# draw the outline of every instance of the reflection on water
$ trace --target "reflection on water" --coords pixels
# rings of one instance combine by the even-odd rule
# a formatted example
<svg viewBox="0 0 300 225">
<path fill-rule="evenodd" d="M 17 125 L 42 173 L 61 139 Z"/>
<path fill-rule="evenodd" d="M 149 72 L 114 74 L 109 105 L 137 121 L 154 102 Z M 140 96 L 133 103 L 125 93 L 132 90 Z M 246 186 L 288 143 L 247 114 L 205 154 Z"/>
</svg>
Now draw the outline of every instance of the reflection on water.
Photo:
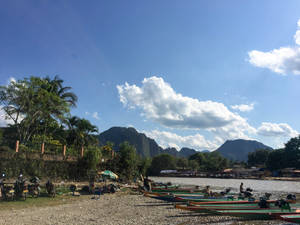
<svg viewBox="0 0 300 225">
<path fill-rule="evenodd" d="M 261 191 L 261 192 L 265 191 L 280 192 L 289 192 L 300 193 L 300 182 L 290 181 L 275 181 L 265 180 L 243 179 L 228 179 L 206 178 L 185 178 L 179 177 L 181 178 L 171 177 L 151 177 L 151 179 L 157 182 L 171 182 L 175 184 L 196 185 L 202 186 L 209 185 L 214 187 L 218 187 L 222 188 L 226 187 L 230 187 L 236 190 L 239 190 L 239 186 L 242 181 L 245 187 L 250 187 L 256 191 Z"/>
</svg>

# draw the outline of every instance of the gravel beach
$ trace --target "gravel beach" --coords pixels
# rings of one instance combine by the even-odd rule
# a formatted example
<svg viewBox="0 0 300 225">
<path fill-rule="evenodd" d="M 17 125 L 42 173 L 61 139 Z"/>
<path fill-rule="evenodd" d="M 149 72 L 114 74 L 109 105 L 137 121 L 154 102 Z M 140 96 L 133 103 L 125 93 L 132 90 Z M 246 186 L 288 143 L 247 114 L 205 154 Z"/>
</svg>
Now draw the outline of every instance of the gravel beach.
<svg viewBox="0 0 300 225">
<path fill-rule="evenodd" d="M 55 206 L 39 207 L 32 207 L 23 209 L 11 210 L 6 210 L 0 211 L 0 225 L 15 225 L 24 224 L 28 225 L 55 224 L 76 224 L 119 225 L 147 225 L 151 224 L 172 225 L 170 224 L 179 225 L 210 224 L 210 225 L 219 224 L 284 224 L 284 222 L 278 221 L 245 221 L 237 218 L 217 216 L 213 216 L 205 214 L 197 214 L 175 209 L 172 204 L 149 198 L 136 194 L 120 193 L 102 195 L 99 200 L 91 199 L 91 196 L 73 197 L 78 199 L 69 203 Z"/>
</svg>

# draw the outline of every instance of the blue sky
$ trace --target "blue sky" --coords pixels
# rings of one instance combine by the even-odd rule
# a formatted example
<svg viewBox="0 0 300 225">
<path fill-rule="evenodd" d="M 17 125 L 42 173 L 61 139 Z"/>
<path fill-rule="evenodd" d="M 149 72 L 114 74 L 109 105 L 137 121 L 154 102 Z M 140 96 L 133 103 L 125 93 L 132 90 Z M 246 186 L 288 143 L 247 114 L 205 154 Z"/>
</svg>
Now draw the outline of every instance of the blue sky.
<svg viewBox="0 0 300 225">
<path fill-rule="evenodd" d="M 77 108 L 72 110 L 72 114 L 89 119 L 103 131 L 113 126 L 131 126 L 153 138 L 162 146 L 192 147 L 198 150 L 208 149 L 212 151 L 226 140 L 240 138 L 255 139 L 276 148 L 281 146 L 292 137 L 297 136 L 300 130 L 299 105 L 300 93 L 300 1 L 281 1 L 242 1 L 236 0 L 220 1 L 178 1 L 174 0 L 158 1 L 74 1 L 48 1 L 12 0 L 0 2 L 0 81 L 3 86 L 12 78 L 19 79 L 32 75 L 36 76 L 59 75 L 65 82 L 65 86 L 71 86 L 79 99 Z M 6 124 L 1 111 L 0 124 Z"/>
</svg>

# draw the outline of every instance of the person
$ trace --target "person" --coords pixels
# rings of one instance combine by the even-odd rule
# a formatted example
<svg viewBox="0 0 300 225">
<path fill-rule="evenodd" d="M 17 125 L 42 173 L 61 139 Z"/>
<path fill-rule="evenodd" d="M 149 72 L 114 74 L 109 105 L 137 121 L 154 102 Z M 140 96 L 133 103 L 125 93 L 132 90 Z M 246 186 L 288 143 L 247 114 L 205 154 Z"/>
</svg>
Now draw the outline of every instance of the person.
<svg viewBox="0 0 300 225">
<path fill-rule="evenodd" d="M 205 187 L 207 188 L 204 189 L 204 193 L 206 196 L 210 196 L 211 195 L 210 186 L 209 185 Z"/>
<path fill-rule="evenodd" d="M 148 177 L 147 175 L 146 178 L 144 180 L 144 187 L 149 191 L 151 191 L 151 181 Z"/>
<path fill-rule="evenodd" d="M 241 183 L 240 186 L 240 193 L 244 193 L 243 183 Z"/>
</svg>

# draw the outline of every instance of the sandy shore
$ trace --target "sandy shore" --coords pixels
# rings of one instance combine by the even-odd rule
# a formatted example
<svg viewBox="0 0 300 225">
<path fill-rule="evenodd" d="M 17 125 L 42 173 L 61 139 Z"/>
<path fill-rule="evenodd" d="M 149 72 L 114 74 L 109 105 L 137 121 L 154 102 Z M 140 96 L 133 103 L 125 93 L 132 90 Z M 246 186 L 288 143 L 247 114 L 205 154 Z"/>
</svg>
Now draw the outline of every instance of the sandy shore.
<svg viewBox="0 0 300 225">
<path fill-rule="evenodd" d="M 26 224 L 30 225 L 53 224 L 57 225 L 62 224 L 82 224 L 86 225 L 90 224 L 105 225 L 148 225 L 152 224 L 171 225 L 171 224 L 178 225 L 209 224 L 269 224 L 284 224 L 284 222 L 278 221 L 245 221 L 235 218 L 230 217 L 214 216 L 203 214 L 197 214 L 175 209 L 171 203 L 167 203 L 135 194 L 127 194 L 119 192 L 115 194 L 108 194 L 101 196 L 99 200 L 91 199 L 91 196 L 83 196 L 77 197 L 77 200 L 70 203 L 54 206 L 40 207 L 36 207 L 14 210 L 6 210 L 0 211 L 0 225 L 13 225 Z"/>
</svg>

